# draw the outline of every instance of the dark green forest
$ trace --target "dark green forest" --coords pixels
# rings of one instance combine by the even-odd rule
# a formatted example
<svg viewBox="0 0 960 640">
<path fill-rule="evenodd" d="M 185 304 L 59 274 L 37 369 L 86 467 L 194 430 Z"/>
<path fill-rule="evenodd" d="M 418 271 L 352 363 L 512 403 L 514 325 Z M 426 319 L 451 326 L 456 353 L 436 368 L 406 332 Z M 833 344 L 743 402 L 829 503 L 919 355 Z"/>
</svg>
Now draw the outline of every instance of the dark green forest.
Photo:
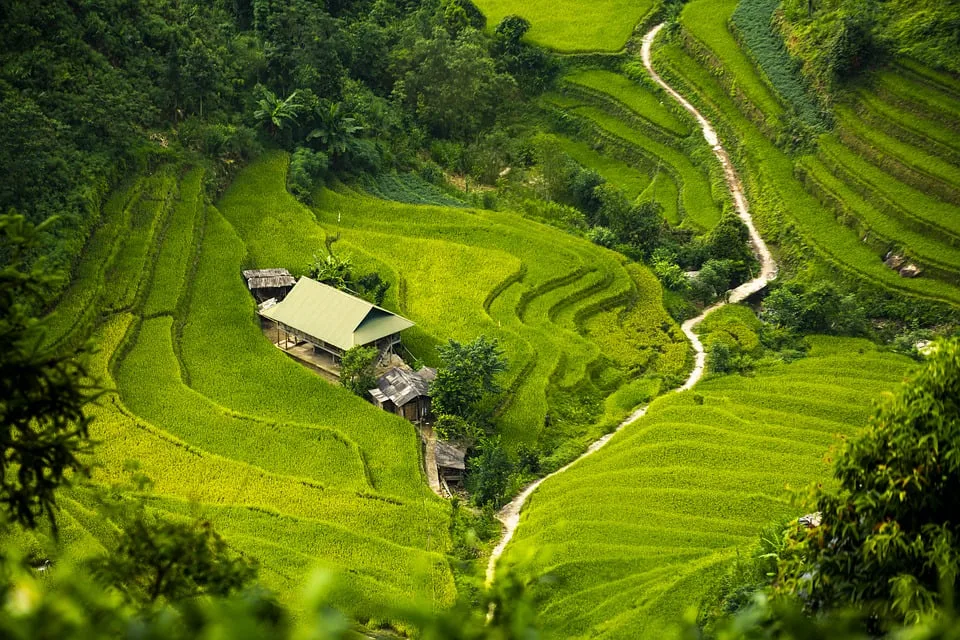
<svg viewBox="0 0 960 640">
<path fill-rule="evenodd" d="M 437 140 L 449 165 L 463 164 L 464 148 L 482 146 L 482 137 L 508 118 L 524 87 L 543 85 L 551 74 L 548 56 L 519 42 L 524 30 L 484 35 L 485 19 L 468 0 L 314 2 L 309 0 L 186 2 L 123 0 L 115 2 L 7 2 L 0 9 L 4 29 L 0 46 L 0 128 L 7 136 L 0 152 L 0 211 L 16 210 L 36 224 L 56 214 L 59 220 L 45 244 L 51 268 L 66 275 L 96 222 L 107 192 L 126 174 L 148 171 L 171 158 L 194 156 L 212 164 L 210 189 L 222 188 L 232 171 L 268 145 L 297 150 L 292 171 L 295 191 L 330 173 L 361 174 L 418 167 L 420 154 Z"/>
</svg>

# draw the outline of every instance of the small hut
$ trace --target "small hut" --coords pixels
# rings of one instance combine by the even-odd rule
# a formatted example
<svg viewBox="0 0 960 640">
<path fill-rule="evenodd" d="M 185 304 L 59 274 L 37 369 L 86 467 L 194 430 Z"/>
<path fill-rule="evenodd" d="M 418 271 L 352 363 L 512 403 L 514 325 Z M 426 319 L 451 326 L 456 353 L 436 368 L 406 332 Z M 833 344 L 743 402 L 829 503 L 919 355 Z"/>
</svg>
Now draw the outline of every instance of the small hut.
<svg viewBox="0 0 960 640">
<path fill-rule="evenodd" d="M 447 485 L 462 485 L 463 477 L 465 469 L 465 451 L 448 442 L 438 440 L 436 444 L 435 454 L 438 473 L 442 482 Z"/>
<path fill-rule="evenodd" d="M 382 409 L 401 416 L 412 422 L 419 422 L 430 416 L 431 406 L 429 384 L 436 376 L 436 370 L 426 367 L 417 372 L 410 371 L 395 367 L 385 372 L 378 380 L 377 387 L 368 391 L 378 407 Z"/>
<path fill-rule="evenodd" d="M 282 301 L 297 282 L 288 270 L 280 268 L 269 268 L 271 269 L 245 270 L 242 273 L 249 289 L 259 304 L 271 299 Z"/>
</svg>

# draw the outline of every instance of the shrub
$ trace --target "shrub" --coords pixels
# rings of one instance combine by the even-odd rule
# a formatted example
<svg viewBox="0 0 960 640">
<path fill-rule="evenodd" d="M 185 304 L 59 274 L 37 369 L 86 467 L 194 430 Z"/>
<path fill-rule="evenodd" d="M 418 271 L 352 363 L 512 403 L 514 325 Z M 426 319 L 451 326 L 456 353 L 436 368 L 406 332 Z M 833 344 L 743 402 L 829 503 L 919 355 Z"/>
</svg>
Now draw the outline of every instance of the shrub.
<svg viewBox="0 0 960 640">
<path fill-rule="evenodd" d="M 360 397 L 366 398 L 370 389 L 376 387 L 377 380 L 374 374 L 374 369 L 379 353 L 375 347 L 354 346 L 345 352 L 342 359 L 340 381 L 341 385 Z"/>
</svg>

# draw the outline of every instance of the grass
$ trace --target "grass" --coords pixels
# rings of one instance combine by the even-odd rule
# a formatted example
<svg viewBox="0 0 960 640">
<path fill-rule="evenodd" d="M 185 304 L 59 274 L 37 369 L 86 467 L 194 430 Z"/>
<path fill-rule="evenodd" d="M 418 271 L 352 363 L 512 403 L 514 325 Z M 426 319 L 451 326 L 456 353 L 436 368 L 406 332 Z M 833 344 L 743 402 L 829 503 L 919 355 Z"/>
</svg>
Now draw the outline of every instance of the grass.
<svg viewBox="0 0 960 640">
<path fill-rule="evenodd" d="M 955 276 L 960 275 L 960 250 L 943 242 L 935 237 L 931 237 L 904 227 L 897 219 L 888 217 L 865 200 L 841 180 L 834 176 L 830 168 L 810 156 L 800 160 L 800 164 L 811 179 L 830 201 L 838 205 L 841 213 L 853 216 L 859 224 L 857 226 L 861 234 L 870 234 L 882 239 L 887 243 L 887 250 L 903 246 L 908 247 L 913 256 L 931 266 L 938 266 Z"/>
<path fill-rule="evenodd" d="M 578 71 L 563 77 L 566 81 L 606 95 L 621 103 L 633 112 L 649 121 L 656 126 L 677 136 L 684 137 L 689 136 L 692 132 L 690 125 L 672 112 L 665 104 L 667 98 L 663 97 L 619 74 L 607 70 L 592 69 Z"/>
<path fill-rule="evenodd" d="M 180 194 L 173 207 L 157 258 L 154 275 L 155 281 L 145 302 L 144 314 L 150 316 L 173 312 L 179 301 L 189 262 L 196 250 L 195 237 L 205 204 L 201 190 L 203 174 L 201 170 L 195 169 L 184 177 L 180 185 Z"/>
<path fill-rule="evenodd" d="M 950 236 L 960 239 L 960 218 L 957 214 L 957 207 L 944 202 L 922 191 L 904 184 L 862 158 L 845 146 L 834 136 L 822 136 L 819 141 L 819 152 L 824 161 L 829 165 L 849 183 L 864 185 L 858 189 L 868 198 L 890 208 L 906 222 L 911 223 L 918 229 L 936 237 Z"/>
<path fill-rule="evenodd" d="M 477 5 L 487 18 L 488 28 L 493 29 L 507 15 L 519 15 L 532 23 L 525 39 L 531 43 L 564 53 L 589 52 L 614 52 L 622 50 L 637 24 L 647 16 L 658 4 L 652 0 L 596 0 L 587 4 L 573 0 L 532 0 L 522 3 L 509 0 L 478 0 Z"/>
<path fill-rule="evenodd" d="M 626 163 L 599 152 L 586 143 L 565 136 L 555 136 L 562 150 L 583 166 L 596 171 L 610 183 L 624 191 L 627 197 L 632 200 L 641 194 L 651 183 L 651 177 L 646 173 Z"/>
<path fill-rule="evenodd" d="M 892 164 L 891 171 L 895 172 L 897 167 L 902 166 L 914 173 L 919 174 L 922 184 L 914 185 L 924 189 L 928 184 L 942 185 L 941 189 L 954 194 L 952 199 L 960 203 L 960 168 L 873 127 L 866 126 L 860 116 L 851 107 L 839 106 L 836 111 L 841 128 L 860 141 L 861 154 L 869 153 L 871 158 L 882 167 Z"/>
<path fill-rule="evenodd" d="M 878 351 L 866 341 L 814 338 L 809 357 L 791 364 L 763 367 L 754 377 L 726 376 L 703 381 L 692 391 L 664 396 L 654 401 L 645 417 L 615 437 L 608 446 L 562 475 L 545 482 L 529 501 L 505 560 L 544 580 L 533 582 L 545 638 L 592 637 L 600 638 L 659 637 L 706 594 L 728 560 L 754 543 L 759 530 L 772 520 L 799 515 L 786 497 L 786 486 L 799 487 L 828 476 L 825 454 L 838 435 L 851 436 L 866 423 L 872 400 L 898 383 L 911 361 Z"/>
</svg>

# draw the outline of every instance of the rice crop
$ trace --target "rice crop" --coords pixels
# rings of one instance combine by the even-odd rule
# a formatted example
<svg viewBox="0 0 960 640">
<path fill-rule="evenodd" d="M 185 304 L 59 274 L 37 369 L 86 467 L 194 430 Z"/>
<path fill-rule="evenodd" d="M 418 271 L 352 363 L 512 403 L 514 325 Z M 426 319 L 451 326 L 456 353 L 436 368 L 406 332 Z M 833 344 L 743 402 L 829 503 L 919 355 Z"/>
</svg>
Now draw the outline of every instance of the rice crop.
<svg viewBox="0 0 960 640">
<path fill-rule="evenodd" d="M 692 128 L 688 122 L 675 114 L 666 104 L 666 99 L 661 95 L 632 81 L 624 76 L 610 71 L 595 69 L 577 71 L 564 76 L 564 80 L 606 95 L 624 105 L 634 113 L 647 120 L 654 125 L 677 136 L 684 137 L 691 135 Z"/>
<path fill-rule="evenodd" d="M 521 3 L 510 0 L 479 0 L 475 3 L 487 17 L 488 28 L 492 29 L 507 15 L 518 15 L 528 20 L 532 25 L 526 37 L 529 42 L 563 53 L 586 52 L 613 52 L 622 50 L 637 25 L 657 7 L 655 0 L 596 0 L 587 4 L 573 0 L 531 0 Z"/>
<path fill-rule="evenodd" d="M 617 435 L 604 449 L 542 485 L 529 501 L 504 561 L 543 579 L 532 582 L 545 638 L 591 637 L 602 638 L 657 637 L 679 621 L 687 607 L 702 600 L 731 558 L 754 543 L 760 529 L 772 520 L 799 515 L 789 501 L 786 487 L 798 488 L 827 476 L 826 452 L 839 436 L 849 436 L 865 425 L 873 398 L 898 384 L 911 362 L 906 358 L 879 352 L 863 341 L 815 338 L 808 357 L 794 363 L 760 367 L 754 377 L 729 376 L 706 379 L 694 390 L 655 399 L 646 416 Z"/>
</svg>

